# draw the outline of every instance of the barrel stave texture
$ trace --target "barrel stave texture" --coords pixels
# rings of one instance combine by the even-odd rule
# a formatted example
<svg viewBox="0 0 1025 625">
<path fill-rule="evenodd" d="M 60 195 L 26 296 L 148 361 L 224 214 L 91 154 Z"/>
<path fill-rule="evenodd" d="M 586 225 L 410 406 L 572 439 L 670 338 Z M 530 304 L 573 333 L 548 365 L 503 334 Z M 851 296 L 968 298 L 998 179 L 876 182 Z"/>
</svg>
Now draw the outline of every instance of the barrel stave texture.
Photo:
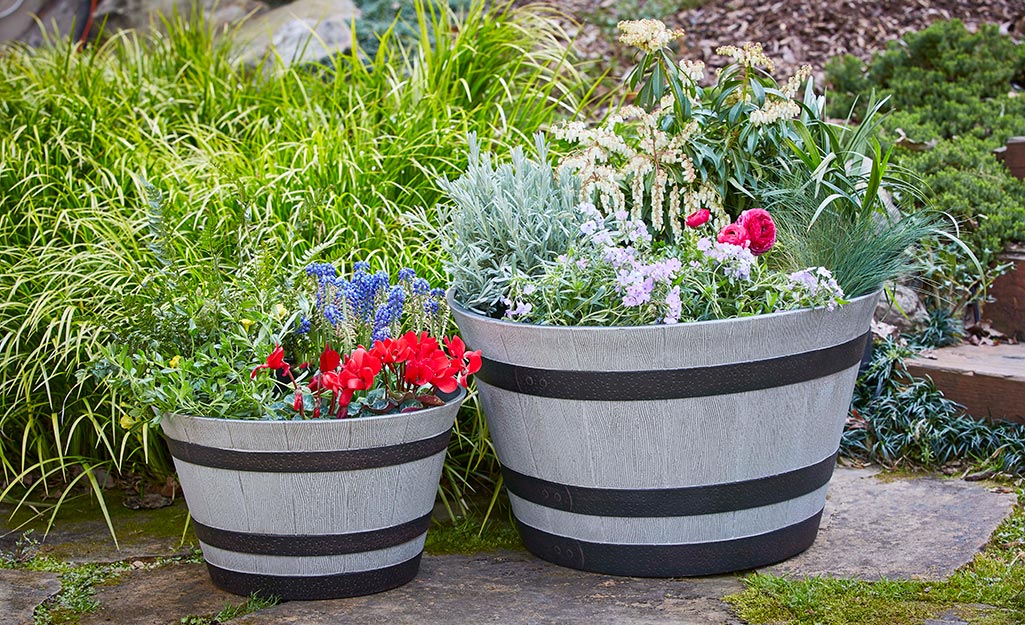
<svg viewBox="0 0 1025 625">
<path fill-rule="evenodd" d="M 444 405 L 413 413 L 356 419 L 305 421 L 245 421 L 166 415 L 161 424 L 172 448 L 179 477 L 193 519 L 207 530 L 199 536 L 214 582 L 229 591 L 244 594 L 262 592 L 296 600 L 343 597 L 383 591 L 406 583 L 416 575 L 443 465 L 446 443 L 464 393 Z M 303 544 L 304 553 L 288 552 L 296 544 Z M 289 469 L 292 461 L 308 467 L 302 470 Z"/>
<path fill-rule="evenodd" d="M 493 320 L 466 311 L 450 300 L 462 335 L 471 349 L 481 349 L 486 363 L 476 381 L 496 450 L 504 468 L 526 477 L 505 480 L 524 543 L 534 553 L 559 564 L 602 573 L 647 576 L 703 575 L 760 566 L 800 553 L 814 541 L 877 293 L 832 310 L 804 310 L 731 320 L 639 327 L 547 327 Z M 697 489 L 728 501 L 731 507 L 709 513 L 704 505 L 682 506 L 648 515 L 636 509 L 638 500 L 657 501 L 673 489 Z"/>
</svg>

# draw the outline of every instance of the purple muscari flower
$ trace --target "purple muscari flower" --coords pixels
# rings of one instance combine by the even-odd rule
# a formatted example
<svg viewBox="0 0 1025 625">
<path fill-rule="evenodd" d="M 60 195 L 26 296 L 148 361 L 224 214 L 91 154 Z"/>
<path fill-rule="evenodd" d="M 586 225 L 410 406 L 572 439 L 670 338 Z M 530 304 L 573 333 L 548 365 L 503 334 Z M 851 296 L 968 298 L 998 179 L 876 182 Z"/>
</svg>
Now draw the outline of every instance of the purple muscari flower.
<svg viewBox="0 0 1025 625">
<path fill-rule="evenodd" d="M 410 268 L 401 268 L 398 274 L 399 281 L 406 282 L 410 281 L 416 278 L 416 274 L 414 270 Z"/>
<path fill-rule="evenodd" d="M 296 332 L 301 335 L 306 334 L 310 331 L 311 323 L 309 319 L 305 317 L 302 317 L 298 327 L 297 326 Z"/>
<path fill-rule="evenodd" d="M 355 273 L 363 273 L 368 272 L 370 268 L 370 264 L 365 261 L 359 261 L 354 264 L 353 269 Z"/>
<path fill-rule="evenodd" d="M 389 284 L 387 274 L 380 272 L 372 275 L 362 271 L 357 271 L 353 276 L 346 294 L 349 300 L 349 304 L 356 317 L 368 322 L 373 320 L 375 312 L 376 299 L 379 291 L 388 288 Z"/>
<path fill-rule="evenodd" d="M 430 292 L 431 297 L 438 298 L 442 298 L 445 294 L 445 290 L 441 288 L 433 288 Z"/>
<path fill-rule="evenodd" d="M 331 304 L 329 304 L 323 308 L 323 313 L 326 320 L 333 325 L 336 325 L 345 319 L 338 308 Z"/>
<path fill-rule="evenodd" d="M 389 292 L 386 306 L 388 306 L 391 311 L 393 320 L 397 320 L 401 317 L 403 310 L 406 297 L 404 289 L 399 286 L 393 286 Z"/>
<path fill-rule="evenodd" d="M 435 315 L 438 313 L 440 304 L 436 299 L 430 299 L 425 301 L 423 305 L 424 311 L 428 314 Z"/>
<path fill-rule="evenodd" d="M 375 343 L 391 337 L 390 326 L 384 325 L 379 328 L 375 328 L 371 336 L 371 341 Z"/>
<path fill-rule="evenodd" d="M 403 311 L 405 299 L 405 293 L 402 287 L 396 286 L 389 291 L 388 297 L 385 303 L 377 307 L 374 316 L 374 329 L 371 337 L 373 341 L 381 340 L 391 336 L 389 328 L 390 324 L 397 321 L 401 318 Z"/>
<path fill-rule="evenodd" d="M 422 278 L 415 278 L 412 282 L 412 292 L 416 295 L 422 295 L 426 294 L 430 292 L 430 286 L 428 281 Z"/>
<path fill-rule="evenodd" d="M 319 278 L 334 278 L 338 273 L 332 263 L 312 263 L 306 266 L 305 271 L 308 276 Z"/>
</svg>

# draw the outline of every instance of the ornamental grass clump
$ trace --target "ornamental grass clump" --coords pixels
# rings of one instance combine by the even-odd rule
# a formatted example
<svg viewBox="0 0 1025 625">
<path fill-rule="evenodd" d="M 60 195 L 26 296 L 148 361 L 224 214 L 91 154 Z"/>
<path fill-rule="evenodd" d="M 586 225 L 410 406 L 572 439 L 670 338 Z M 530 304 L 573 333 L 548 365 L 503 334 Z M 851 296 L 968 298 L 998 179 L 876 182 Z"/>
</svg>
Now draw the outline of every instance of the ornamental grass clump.
<svg viewBox="0 0 1025 625">
<path fill-rule="evenodd" d="M 489 281 L 486 290 L 466 279 L 452 293 L 456 302 L 483 313 L 522 322 L 563 325 L 640 325 L 741 317 L 809 307 L 835 308 L 851 297 L 867 294 L 911 267 L 906 252 L 935 228 L 935 218 L 892 216 L 895 202 L 915 189 L 887 171 L 887 158 L 870 139 L 874 124 L 853 131 L 827 123 L 821 116 L 823 104 L 811 89 L 808 67 L 780 84 L 772 76 L 773 65 L 759 45 L 723 46 L 718 52 L 733 59 L 710 86 L 703 86 L 704 68 L 700 63 L 674 60 L 668 45 L 683 35 L 654 20 L 621 23 L 622 40 L 644 52 L 626 82 L 637 96 L 596 125 L 574 120 L 556 126 L 552 132 L 565 150 L 557 166 L 543 162 L 531 163 L 531 174 L 551 181 L 546 188 L 579 189 L 576 197 L 554 204 L 521 186 L 516 189 L 517 217 L 534 225 L 526 244 L 511 226 L 485 232 L 500 216 L 482 211 L 479 194 L 503 195 L 481 175 L 479 152 L 473 143 L 466 175 L 442 186 L 451 202 L 438 212 L 447 224 L 474 223 L 474 228 L 453 227 L 448 235 L 451 271 L 466 272 L 481 266 L 472 250 L 499 248 L 516 262 L 503 264 L 509 278 Z M 551 237 L 552 222 L 574 230 Z M 478 303 L 497 299 L 498 305 L 481 308 Z M 788 196 L 797 179 L 806 185 Z"/>
</svg>

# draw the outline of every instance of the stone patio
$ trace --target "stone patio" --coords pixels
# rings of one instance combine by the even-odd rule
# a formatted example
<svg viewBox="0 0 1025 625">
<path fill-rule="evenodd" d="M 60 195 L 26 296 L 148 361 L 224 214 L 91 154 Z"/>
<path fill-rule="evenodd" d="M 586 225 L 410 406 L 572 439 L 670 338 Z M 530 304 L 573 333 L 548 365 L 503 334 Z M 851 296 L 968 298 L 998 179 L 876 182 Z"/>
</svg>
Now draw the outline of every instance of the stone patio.
<svg viewBox="0 0 1025 625">
<path fill-rule="evenodd" d="M 325 625 L 338 623 L 441 624 L 565 624 L 614 623 L 626 625 L 669 623 L 688 625 L 735 625 L 741 623 L 721 599 L 744 588 L 740 576 L 664 580 L 609 577 L 570 570 L 544 562 L 521 550 L 467 555 L 426 555 L 418 579 L 399 589 L 367 597 L 330 601 L 285 603 L 230 621 L 239 625 Z M 970 561 L 1013 507 L 1016 496 L 992 485 L 946 478 L 878 476 L 875 470 L 837 468 L 816 545 L 802 555 L 768 569 L 772 574 L 799 577 L 818 575 L 864 578 L 942 579 Z M 154 566 L 140 561 L 113 584 L 97 587 L 98 610 L 83 617 L 80 625 L 171 625 L 188 616 L 211 616 L 227 605 L 245 601 L 212 586 L 201 563 Z M 143 519 L 122 535 L 121 552 L 114 549 L 103 525 L 95 520 L 63 523 L 42 542 L 42 552 L 78 561 L 105 562 L 169 556 L 187 549 L 191 535 L 182 546 L 180 524 L 175 535 L 157 535 L 139 528 L 161 525 L 145 515 L 184 515 L 180 502 L 170 509 L 116 515 L 120 525 L 131 528 L 131 518 Z M 0 570 L 0 625 L 30 624 L 32 607 L 58 591 L 54 575 Z"/>
</svg>

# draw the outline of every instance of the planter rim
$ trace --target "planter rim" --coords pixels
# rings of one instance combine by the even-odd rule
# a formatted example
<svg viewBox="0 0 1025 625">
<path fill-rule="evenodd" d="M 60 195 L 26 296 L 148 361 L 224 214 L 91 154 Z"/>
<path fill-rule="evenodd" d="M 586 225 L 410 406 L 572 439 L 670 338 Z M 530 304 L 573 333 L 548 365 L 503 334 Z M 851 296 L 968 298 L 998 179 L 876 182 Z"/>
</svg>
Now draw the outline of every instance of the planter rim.
<svg viewBox="0 0 1025 625">
<path fill-rule="evenodd" d="M 526 327 L 535 328 L 567 330 L 631 330 L 653 328 L 692 327 L 711 327 L 717 325 L 788 316 L 827 309 L 823 307 L 815 308 L 802 308 L 757 315 L 700 321 L 691 321 L 672 324 L 612 325 L 608 326 L 598 325 L 553 325 L 519 322 L 493 318 L 472 310 L 463 306 L 455 300 L 453 287 L 446 292 L 446 300 L 451 309 L 465 316 L 475 317 L 492 323 L 522 328 Z M 880 288 L 870 293 L 850 299 L 848 303 L 836 308 L 839 310 L 870 298 L 878 298 L 884 289 Z"/>
<path fill-rule="evenodd" d="M 285 420 L 249 419 L 237 419 L 221 417 L 197 416 L 179 413 L 169 412 L 162 413 L 161 419 L 178 417 L 201 421 L 208 421 L 221 423 L 226 422 L 237 422 L 244 423 L 248 426 L 255 424 L 279 425 L 284 424 L 305 424 L 298 427 L 319 427 L 325 424 L 333 424 L 376 421 L 400 418 L 413 418 L 428 412 L 447 408 L 454 404 L 460 404 L 466 399 L 467 390 L 459 385 L 455 395 L 440 406 L 434 406 L 412 412 L 350 418 Z"/>
</svg>

